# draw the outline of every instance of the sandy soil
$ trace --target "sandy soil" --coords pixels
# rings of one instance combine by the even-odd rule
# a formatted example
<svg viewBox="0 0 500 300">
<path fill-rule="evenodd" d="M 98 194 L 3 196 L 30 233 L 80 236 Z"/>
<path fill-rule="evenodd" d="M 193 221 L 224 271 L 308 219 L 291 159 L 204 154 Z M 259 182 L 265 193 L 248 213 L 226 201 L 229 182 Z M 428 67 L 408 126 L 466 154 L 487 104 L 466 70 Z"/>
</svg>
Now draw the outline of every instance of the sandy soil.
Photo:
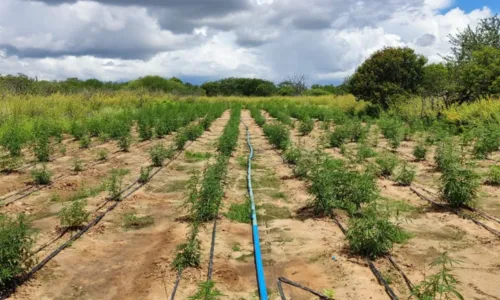
<svg viewBox="0 0 500 300">
<path fill-rule="evenodd" d="M 100 223 L 72 245 L 57 256 L 37 274 L 34 279 L 19 288 L 12 298 L 19 299 L 164 299 L 169 287 L 175 278 L 171 278 L 170 264 L 176 252 L 175 247 L 185 239 L 186 224 L 175 220 L 182 215 L 180 206 L 183 200 L 184 184 L 190 177 L 193 170 L 203 168 L 207 161 L 193 162 L 188 160 L 183 154 L 176 161 L 162 170 L 144 187 L 120 203 L 116 209 L 108 214 Z M 221 133 L 229 115 L 227 111 L 222 118 L 215 121 L 209 131 L 205 132 L 199 139 L 186 148 L 190 151 L 203 151 L 209 148 L 214 151 L 213 143 Z M 155 225 L 137 230 L 126 230 L 122 225 L 123 214 L 132 212 L 140 216 L 152 216 Z M 149 157 L 144 151 L 139 151 L 127 159 L 128 167 L 133 164 L 140 168 L 141 163 L 133 163 L 133 161 L 146 163 Z M 101 202 L 105 196 L 100 195 L 89 200 L 89 205 Z M 138 170 L 133 170 L 134 177 L 138 176 Z M 132 181 L 131 177 L 124 182 Z"/>
</svg>

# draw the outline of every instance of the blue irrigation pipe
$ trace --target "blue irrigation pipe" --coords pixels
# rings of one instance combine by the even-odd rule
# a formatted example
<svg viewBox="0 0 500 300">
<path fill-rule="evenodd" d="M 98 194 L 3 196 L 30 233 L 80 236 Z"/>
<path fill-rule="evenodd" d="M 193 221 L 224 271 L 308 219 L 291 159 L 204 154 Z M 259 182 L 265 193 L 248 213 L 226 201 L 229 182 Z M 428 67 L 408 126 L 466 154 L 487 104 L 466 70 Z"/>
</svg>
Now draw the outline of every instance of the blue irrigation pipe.
<svg viewBox="0 0 500 300">
<path fill-rule="evenodd" d="M 247 125 L 241 120 L 246 129 L 247 142 L 250 152 L 248 158 L 247 182 L 247 186 L 249 195 L 251 202 L 252 216 L 251 214 L 252 224 L 253 237 L 254 249 L 254 253 L 258 285 L 260 300 L 268 300 L 268 297 L 265 279 L 262 257 L 261 252 L 257 218 L 254 198 L 252 186 L 251 173 L 251 164 L 254 154 L 253 148 L 250 141 L 250 134 Z"/>
</svg>

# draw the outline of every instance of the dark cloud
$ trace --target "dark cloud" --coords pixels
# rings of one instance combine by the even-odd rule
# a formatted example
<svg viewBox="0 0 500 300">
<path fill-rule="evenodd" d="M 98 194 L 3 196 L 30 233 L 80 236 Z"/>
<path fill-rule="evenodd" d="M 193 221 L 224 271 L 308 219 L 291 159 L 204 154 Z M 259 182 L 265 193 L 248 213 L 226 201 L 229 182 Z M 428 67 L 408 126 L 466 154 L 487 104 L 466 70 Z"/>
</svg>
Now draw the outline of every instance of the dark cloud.
<svg viewBox="0 0 500 300">
<path fill-rule="evenodd" d="M 318 18 L 313 16 L 311 17 L 297 17 L 297 18 L 293 20 L 293 24 L 296 28 L 300 29 L 309 30 L 319 30 L 329 28 L 331 23 L 331 20 Z"/>
<path fill-rule="evenodd" d="M 416 43 L 418 46 L 425 47 L 429 46 L 435 43 L 436 39 L 436 38 L 434 35 L 430 34 L 424 34 L 416 40 Z"/>
</svg>

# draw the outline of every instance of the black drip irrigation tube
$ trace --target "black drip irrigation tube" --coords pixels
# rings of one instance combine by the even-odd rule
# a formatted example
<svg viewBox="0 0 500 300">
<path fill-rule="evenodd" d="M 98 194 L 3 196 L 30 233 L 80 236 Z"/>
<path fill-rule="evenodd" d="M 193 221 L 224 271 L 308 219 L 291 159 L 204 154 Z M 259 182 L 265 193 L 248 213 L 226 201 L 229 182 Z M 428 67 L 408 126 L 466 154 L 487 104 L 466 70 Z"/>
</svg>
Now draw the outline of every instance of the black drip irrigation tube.
<svg viewBox="0 0 500 300">
<path fill-rule="evenodd" d="M 410 189 L 413 192 L 422 199 L 427 201 L 432 204 L 436 206 L 450 211 L 461 217 L 465 218 L 482 227 L 498 237 L 500 237 L 500 231 L 496 230 L 468 215 L 460 212 L 459 210 L 455 209 L 452 208 L 448 206 L 437 202 L 424 195 L 411 186 Z"/>
<path fill-rule="evenodd" d="M 44 189 L 50 187 L 54 184 L 56 180 L 59 180 L 71 176 L 69 175 L 60 175 L 52 180 L 52 182 L 46 185 L 40 185 L 36 187 L 37 188 L 31 191 L 32 187 L 25 188 L 10 195 L 0 198 L 0 202 L 2 202 L 16 196 L 21 195 L 16 198 L 5 203 L 0 203 L 0 208 L 7 206 L 13 203 L 28 197 L 34 193 Z M 85 167 L 87 168 L 91 168 L 102 163 L 102 161 L 92 163 Z M 151 141 L 146 142 L 148 143 L 144 143 L 138 146 L 137 149 L 140 149 L 145 146 L 150 145 Z M 115 158 L 119 156 L 119 154 L 109 158 L 107 160 Z M 116 151 L 115 154 L 122 152 L 120 151 Z M 27 191 L 30 191 L 26 194 L 22 194 Z"/>
<path fill-rule="evenodd" d="M 132 186 L 138 182 L 138 180 L 135 181 L 126 188 L 120 192 L 121 196 L 125 191 L 129 190 L 126 194 L 122 196 L 120 200 L 117 200 L 103 212 L 97 216 L 77 233 L 64 243 L 52 252 L 28 272 L 14 283 L 13 287 L 6 291 L 5 294 L 0 294 L 0 299 L 5 299 L 15 291 L 17 287 L 23 284 L 31 278 L 35 273 L 41 269 L 51 260 L 61 252 L 73 242 L 79 238 L 91 228 L 98 224 L 108 213 L 116 208 L 120 202 L 132 195 L 136 191 L 146 184 L 157 174 L 164 168 L 168 166 L 184 152 L 184 148 L 176 154 L 168 163 L 160 167 L 150 175 L 147 182 L 141 183 L 131 190 Z M 192 141 L 185 146 L 185 148 L 192 143 Z M 106 200 L 105 203 L 109 202 L 111 200 Z M 56 239 L 51 242 L 57 241 Z M 48 245 L 44 245 L 46 248 Z"/>
<path fill-rule="evenodd" d="M 280 296 L 282 300 L 286 300 L 285 294 L 284 293 L 282 284 L 285 283 L 308 292 L 318 297 L 319 299 L 324 300 L 330 300 L 331 298 L 319 292 L 314 290 L 295 282 L 283 277 L 279 277 L 277 280 L 278 289 Z"/>
</svg>

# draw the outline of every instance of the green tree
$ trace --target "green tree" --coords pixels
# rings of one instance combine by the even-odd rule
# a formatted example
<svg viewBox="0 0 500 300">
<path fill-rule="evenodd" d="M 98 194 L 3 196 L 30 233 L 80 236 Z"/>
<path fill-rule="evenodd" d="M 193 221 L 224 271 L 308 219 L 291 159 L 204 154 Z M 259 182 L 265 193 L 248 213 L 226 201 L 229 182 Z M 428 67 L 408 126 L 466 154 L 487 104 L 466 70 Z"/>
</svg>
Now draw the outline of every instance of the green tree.
<svg viewBox="0 0 500 300">
<path fill-rule="evenodd" d="M 447 99 L 449 98 L 448 96 L 451 90 L 451 84 L 449 70 L 447 66 L 442 63 L 437 64 L 431 64 L 424 66 L 423 71 L 423 76 L 421 84 L 421 92 L 423 104 L 422 107 L 422 112 L 424 109 L 424 104 L 426 100 L 430 100 L 432 110 L 436 109 L 435 108 L 435 103 L 437 98 L 444 97 L 445 99 L 445 103 L 448 103 Z"/>
<path fill-rule="evenodd" d="M 377 51 L 360 66 L 349 80 L 349 87 L 351 92 L 358 98 L 380 105 L 384 108 L 388 108 L 391 101 L 395 96 L 413 94 L 417 92 L 423 78 L 424 72 L 424 65 L 428 62 L 424 56 L 415 54 L 414 50 L 409 48 L 392 48 L 390 47 Z"/>
</svg>

